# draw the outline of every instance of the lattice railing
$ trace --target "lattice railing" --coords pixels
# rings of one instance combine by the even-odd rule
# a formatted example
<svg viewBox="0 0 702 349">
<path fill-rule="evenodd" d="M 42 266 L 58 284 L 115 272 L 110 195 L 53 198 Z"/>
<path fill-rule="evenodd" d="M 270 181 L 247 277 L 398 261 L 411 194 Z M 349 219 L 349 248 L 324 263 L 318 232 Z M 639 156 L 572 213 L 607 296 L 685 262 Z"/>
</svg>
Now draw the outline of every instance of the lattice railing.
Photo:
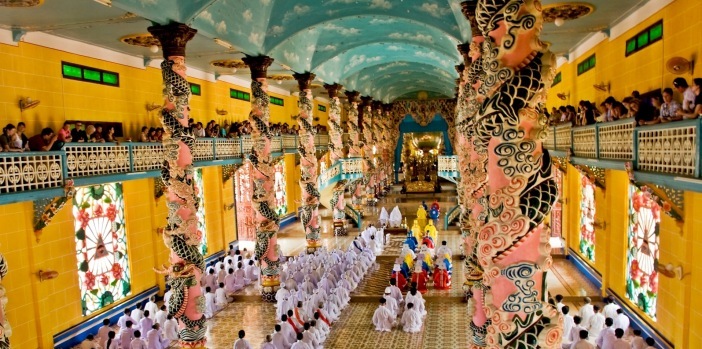
<svg viewBox="0 0 702 349">
<path fill-rule="evenodd" d="M 699 120 L 689 120 L 666 124 L 637 128 L 638 148 L 637 158 L 638 162 L 638 169 L 643 171 L 664 173 L 687 176 L 695 176 L 698 172 L 699 147 L 697 137 Z"/>
<path fill-rule="evenodd" d="M 341 173 L 346 174 L 358 174 L 363 172 L 363 159 L 361 158 L 350 158 L 348 159 L 342 159 L 343 164 L 342 168 L 343 172 Z"/>
<path fill-rule="evenodd" d="M 284 149 L 295 149 L 297 146 L 297 136 L 287 135 L 283 135 L 282 138 L 282 145 Z"/>
<path fill-rule="evenodd" d="M 631 119 L 626 119 L 613 122 L 598 124 L 598 136 L 599 158 L 603 159 L 620 160 L 633 160 L 634 152 L 634 144 L 633 140 L 635 120 Z"/>
<path fill-rule="evenodd" d="M 329 143 L 329 135 L 327 134 L 316 134 L 314 140 L 315 146 L 318 147 L 327 147 Z"/>
<path fill-rule="evenodd" d="M 457 172 L 458 170 L 458 161 L 457 156 L 439 156 L 438 159 L 438 171 L 441 172 Z"/>
<path fill-rule="evenodd" d="M 341 175 L 343 162 L 337 162 L 332 166 L 322 173 L 320 175 L 318 179 L 319 189 L 320 190 L 324 189 L 329 185 L 333 183 L 332 180 L 333 178 Z"/>
<path fill-rule="evenodd" d="M 242 138 L 241 136 L 242 147 L 242 151 L 244 154 L 248 154 L 252 152 L 251 151 L 253 146 L 253 139 L 249 136 L 243 136 Z"/>
<path fill-rule="evenodd" d="M 213 144 L 214 139 L 210 138 L 197 138 L 192 152 L 193 154 L 193 160 L 196 161 L 215 160 Z"/>
<path fill-rule="evenodd" d="M 241 149 L 241 140 L 238 138 L 231 138 L 227 139 L 221 138 L 216 138 L 215 141 L 215 147 L 216 155 L 217 159 L 223 159 L 238 158 L 242 156 Z"/>
<path fill-rule="evenodd" d="M 572 129 L 571 125 L 560 125 L 555 127 L 555 136 L 556 142 L 555 149 L 562 151 L 567 151 L 571 149 L 572 137 L 572 132 L 571 134 Z"/>
<path fill-rule="evenodd" d="M 58 152 L 30 152 L 26 153 L 6 153 L 0 154 L 0 193 L 8 193 L 62 187 L 64 181 L 63 174 L 62 153 Z"/>
<path fill-rule="evenodd" d="M 161 143 L 134 143 L 130 145 L 132 154 L 133 171 L 142 171 L 157 170 L 162 167 L 164 159 L 164 153 L 165 149 Z"/>
<path fill-rule="evenodd" d="M 555 149 L 555 129 L 556 128 L 548 126 L 550 127 L 545 127 L 543 130 L 544 134 L 544 138 L 542 142 L 544 148 L 549 149 Z"/>
<path fill-rule="evenodd" d="M 588 126 L 578 127 L 572 129 L 572 133 L 573 151 L 576 156 L 588 158 L 597 158 L 597 129 L 596 125 L 592 125 Z"/>
<path fill-rule="evenodd" d="M 69 178 L 75 178 L 102 175 L 121 173 L 125 173 L 130 171 L 130 160 L 129 147 L 125 145 L 120 145 L 85 143 L 68 143 L 63 149 L 66 155 L 66 161 L 67 171 Z"/>
<path fill-rule="evenodd" d="M 282 145 L 282 140 L 281 136 L 276 136 L 272 138 L 271 143 L 271 151 L 274 152 L 281 152 L 283 148 Z"/>
</svg>

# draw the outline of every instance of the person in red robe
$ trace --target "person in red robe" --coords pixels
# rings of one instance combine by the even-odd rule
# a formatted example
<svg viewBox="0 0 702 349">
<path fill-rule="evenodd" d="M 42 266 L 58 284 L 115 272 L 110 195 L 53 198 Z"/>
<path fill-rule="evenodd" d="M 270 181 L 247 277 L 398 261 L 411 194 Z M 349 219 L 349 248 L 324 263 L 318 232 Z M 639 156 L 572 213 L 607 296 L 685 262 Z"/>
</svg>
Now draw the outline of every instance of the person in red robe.
<svg viewBox="0 0 702 349">
<path fill-rule="evenodd" d="M 434 243 L 430 236 L 426 235 L 423 237 L 422 244 L 428 246 L 426 247 L 433 250 L 435 247 Z"/>
<path fill-rule="evenodd" d="M 434 284 L 434 288 L 442 290 L 447 290 L 451 288 L 451 277 L 446 269 L 445 265 L 442 259 L 436 266 L 434 272 L 433 278 Z"/>
<path fill-rule="evenodd" d="M 396 286 L 402 290 L 406 287 L 408 282 L 406 278 L 403 274 L 401 270 L 400 264 L 396 263 L 395 262 L 392 273 L 391 278 L 395 280 L 396 284 Z"/>
<path fill-rule="evenodd" d="M 415 263 L 415 270 L 412 275 L 411 279 L 412 285 L 416 285 L 416 289 L 421 293 L 424 294 L 428 291 L 427 286 L 427 279 L 428 279 L 426 271 L 423 270 L 421 262 L 417 262 L 419 263 Z"/>
</svg>

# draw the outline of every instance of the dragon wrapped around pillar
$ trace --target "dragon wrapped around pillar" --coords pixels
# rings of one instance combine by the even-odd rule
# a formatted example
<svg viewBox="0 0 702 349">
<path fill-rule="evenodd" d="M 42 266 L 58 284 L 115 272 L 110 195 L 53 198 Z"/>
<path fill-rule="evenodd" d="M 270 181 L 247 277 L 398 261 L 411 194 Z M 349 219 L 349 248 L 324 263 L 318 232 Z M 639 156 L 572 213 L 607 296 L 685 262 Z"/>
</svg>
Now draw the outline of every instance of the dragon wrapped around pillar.
<svg viewBox="0 0 702 349">
<path fill-rule="evenodd" d="M 2 282 L 7 274 L 8 270 L 7 260 L 5 259 L 4 255 L 0 254 L 0 349 L 10 349 L 10 338 L 12 334 L 12 329 L 7 318 L 5 310 L 8 301 L 7 294 L 5 287 Z"/>
<path fill-rule="evenodd" d="M 348 158 L 362 157 L 361 150 L 362 143 L 360 139 L 360 128 L 358 124 L 359 119 L 358 104 L 358 92 L 346 92 L 349 102 L 347 113 L 347 125 L 349 136 L 349 146 Z M 364 179 L 360 178 L 349 183 L 349 191 L 352 196 L 352 204 L 355 208 L 359 208 L 361 204 L 362 191 L 361 184 Z"/>
<path fill-rule="evenodd" d="M 364 103 L 363 110 L 363 147 L 362 145 L 364 163 L 363 170 L 363 184 L 368 204 L 373 197 L 375 182 L 374 183 L 375 166 L 373 162 L 373 119 L 374 117 L 371 103 Z"/>
<path fill-rule="evenodd" d="M 318 163 L 314 139 L 316 132 L 312 124 L 313 120 L 313 109 L 312 94 L 309 84 L 315 75 L 307 73 L 294 75 L 300 84 L 300 92 L 298 104 L 299 114 L 297 120 L 300 127 L 298 149 L 300 156 L 300 181 L 302 204 L 300 208 L 300 219 L 305 232 L 308 253 L 313 253 L 317 248 L 321 246 L 320 238 L 319 215 L 318 210 L 320 194 L 317 188 L 317 175 Z"/>
<path fill-rule="evenodd" d="M 481 226 L 474 242 L 477 265 L 482 271 L 482 280 L 473 285 L 475 312 L 471 328 L 485 340 L 481 343 L 472 343 L 472 347 L 505 348 L 555 348 L 560 346 L 562 332 L 561 319 L 555 307 L 547 304 L 546 273 L 552 263 L 548 235 L 543 226 L 543 221 L 556 199 L 557 191 L 551 176 L 551 162 L 548 152 L 542 148 L 543 129 L 546 121 L 541 109 L 553 74 L 553 57 L 539 37 L 542 28 L 541 3 L 537 0 L 479 0 L 476 15 L 478 27 L 485 38 L 482 49 L 482 77 L 477 82 L 476 98 L 481 104 L 472 126 L 473 151 L 479 155 L 475 162 L 479 175 L 484 170 L 490 182 L 476 186 L 474 190 L 483 192 L 484 204 L 477 203 L 484 211 L 470 214 L 479 218 Z"/>
<path fill-rule="evenodd" d="M 255 253 L 261 264 L 261 275 L 262 297 L 264 301 L 273 302 L 280 283 L 279 271 L 280 267 L 279 257 L 277 253 L 277 232 L 279 228 L 279 217 L 274 208 L 275 203 L 274 190 L 274 168 L 271 155 L 271 142 L 273 136 L 269 129 L 270 111 L 269 107 L 270 101 L 266 76 L 266 72 L 273 60 L 267 56 L 251 57 L 247 56 L 243 60 L 251 68 L 252 78 L 251 86 L 252 96 L 249 120 L 253 127 L 251 134 L 253 145 L 249 160 L 252 165 L 253 188 L 252 199 L 255 209 L 256 241 Z"/>
<path fill-rule="evenodd" d="M 161 271 L 168 275 L 168 283 L 173 293 L 167 310 L 179 323 L 180 346 L 187 348 L 197 348 L 205 346 L 206 319 L 203 314 L 205 303 L 199 283 L 204 266 L 204 258 L 199 249 L 203 234 L 198 229 L 196 212 L 200 203 L 194 187 L 194 175 L 192 150 L 195 144 L 195 138 L 188 124 L 189 114 L 190 85 L 186 78 L 185 51 L 185 43 L 195 35 L 197 31 L 182 24 L 175 23 L 165 26 L 152 26 L 147 29 L 162 43 L 164 60 L 161 64 L 163 83 L 164 105 L 159 115 L 165 131 L 163 143 L 165 157 L 161 173 L 161 178 L 167 189 L 168 220 L 163 235 L 164 243 L 171 251 L 169 257 L 170 267 Z"/>
<path fill-rule="evenodd" d="M 332 85 L 325 85 L 330 98 L 329 111 L 329 128 L 330 142 L 329 146 L 331 163 L 333 165 L 344 157 L 343 150 L 343 135 L 344 131 L 341 125 L 340 116 L 341 118 L 341 103 L 337 94 L 341 88 L 341 85 L 336 84 Z M 335 185 L 330 203 L 332 210 L 333 220 L 334 224 L 333 228 L 335 236 L 339 236 L 348 235 L 344 224 L 345 218 L 345 200 L 344 196 L 346 180 L 341 180 Z"/>
</svg>

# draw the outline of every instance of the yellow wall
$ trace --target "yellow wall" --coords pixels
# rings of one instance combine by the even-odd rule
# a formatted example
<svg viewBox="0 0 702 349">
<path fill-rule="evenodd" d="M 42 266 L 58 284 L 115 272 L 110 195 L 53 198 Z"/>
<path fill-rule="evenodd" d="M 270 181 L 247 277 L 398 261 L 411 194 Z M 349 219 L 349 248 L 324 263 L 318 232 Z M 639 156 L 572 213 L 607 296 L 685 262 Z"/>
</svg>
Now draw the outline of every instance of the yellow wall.
<svg viewBox="0 0 702 349">
<path fill-rule="evenodd" d="M 662 10 L 648 18 L 624 34 L 611 41 L 606 40 L 584 54 L 574 62 L 565 64 L 558 69 L 562 76 L 562 82 L 549 90 L 547 105 L 548 109 L 568 104 L 575 105 L 581 100 L 595 101 L 598 105 L 610 94 L 619 100 L 637 90 L 641 93 L 672 86 L 672 80 L 678 76 L 669 73 L 665 67 L 666 62 L 673 57 L 682 57 L 688 59 L 702 56 L 702 46 L 699 33 L 702 32 L 702 2 L 698 0 L 676 0 Z M 625 54 L 625 42 L 642 30 L 663 18 L 664 35 L 661 40 L 626 58 Z M 589 57 L 594 52 L 597 62 L 595 68 L 577 77 L 577 64 Z M 611 84 L 611 93 L 597 91 L 592 86 L 602 82 Z M 568 100 L 557 99 L 557 93 L 571 94 Z M 692 75 L 681 75 L 691 83 Z M 677 100 L 681 100 L 682 96 L 676 95 Z"/>
<path fill-rule="evenodd" d="M 148 103 L 162 104 L 160 70 L 153 68 L 139 69 L 21 42 L 16 46 L 0 44 L 0 61 L 4 63 L 0 70 L 0 88 L 3 92 L 0 96 L 0 124 L 26 122 L 28 136 L 36 134 L 44 127 L 52 127 L 56 132 L 65 120 L 78 120 L 101 122 L 123 122 L 125 137 L 137 138 L 142 126 L 160 126 L 157 111 L 147 112 L 144 105 Z M 229 98 L 229 88 L 250 92 L 249 86 L 237 86 L 223 81 L 211 82 L 194 78 L 187 79 L 201 85 L 202 95 L 190 98 L 191 116 L 196 120 L 205 123 L 212 119 L 220 123 L 247 120 L 251 103 Z M 120 88 L 62 78 L 61 61 L 112 71 L 120 74 Z M 297 97 L 271 93 L 272 96 L 284 99 L 284 106 L 271 105 L 271 122 L 286 122 L 292 125 L 296 123 L 290 117 L 297 114 Z M 36 108 L 20 112 L 18 100 L 27 96 L 42 103 Z M 316 110 L 319 103 L 315 100 L 315 115 L 324 126 L 327 121 L 327 114 Z M 217 115 L 214 109 L 223 109 L 229 111 L 227 116 Z M 313 91 L 319 93 L 321 89 Z"/>
<path fill-rule="evenodd" d="M 596 189 L 596 222 L 606 222 L 606 229 L 596 229 L 596 263 L 588 263 L 602 275 L 603 292 L 610 289 L 627 302 L 631 308 L 677 347 L 684 348 L 694 348 L 702 346 L 702 338 L 699 330 L 702 326 L 702 311 L 699 310 L 702 305 L 698 296 L 702 288 L 702 269 L 693 257 L 702 252 L 702 244 L 699 239 L 702 238 L 702 219 L 694 214 L 702 207 L 702 193 L 685 192 L 685 223 L 679 223 L 665 214 L 661 214 L 660 235 L 660 263 L 665 264 L 682 265 L 686 275 L 682 281 L 660 275 L 656 321 L 652 320 L 625 298 L 626 269 L 627 233 L 629 225 L 629 178 L 625 171 L 606 170 L 606 190 Z M 564 211 L 570 221 L 564 227 L 569 247 L 587 263 L 586 258 L 579 253 L 580 225 L 580 200 L 579 196 L 580 172 L 570 165 L 566 175 L 568 204 Z"/>
</svg>

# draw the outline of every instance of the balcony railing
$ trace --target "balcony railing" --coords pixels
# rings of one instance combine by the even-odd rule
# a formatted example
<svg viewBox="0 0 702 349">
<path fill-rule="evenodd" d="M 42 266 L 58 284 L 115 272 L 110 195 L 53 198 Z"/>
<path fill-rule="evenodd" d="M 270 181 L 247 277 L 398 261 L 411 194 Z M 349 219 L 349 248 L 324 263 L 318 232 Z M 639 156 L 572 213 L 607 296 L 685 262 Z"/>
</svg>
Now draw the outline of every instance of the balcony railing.
<svg viewBox="0 0 702 349">
<path fill-rule="evenodd" d="M 12 193 L 32 190 L 58 188 L 63 187 L 65 179 L 76 179 L 97 176 L 144 172 L 160 170 L 163 163 L 165 148 L 159 143 L 124 142 L 119 144 L 113 143 L 67 143 L 61 151 L 12 153 L 0 153 L 0 193 Z M 208 161 L 240 159 L 251 152 L 253 142 L 250 135 L 238 138 L 198 138 L 193 149 L 193 159 L 195 163 Z M 297 152 L 297 136 L 285 135 L 272 138 L 271 151 L 275 153 L 286 152 Z M 316 135 L 315 142 L 319 150 L 326 150 L 329 140 L 328 135 Z"/>
<path fill-rule="evenodd" d="M 581 158 L 620 161 L 632 161 L 635 165 L 635 169 L 639 171 L 690 177 L 701 177 L 700 168 L 700 129 L 702 125 L 702 119 L 689 120 L 646 126 L 637 126 L 634 119 L 625 119 L 617 121 L 580 127 L 572 127 L 568 125 L 561 125 L 549 128 L 546 132 L 548 138 L 543 143 L 547 149 L 562 151 L 573 151 L 574 156 Z"/>
<path fill-rule="evenodd" d="M 344 179 L 351 180 L 362 177 L 363 173 L 362 170 L 363 162 L 363 158 L 350 158 L 346 159 L 341 159 L 328 168 L 326 171 L 322 172 L 318 178 L 319 189 L 322 190 L 327 187 L 334 184 L 340 180 Z"/>
</svg>

